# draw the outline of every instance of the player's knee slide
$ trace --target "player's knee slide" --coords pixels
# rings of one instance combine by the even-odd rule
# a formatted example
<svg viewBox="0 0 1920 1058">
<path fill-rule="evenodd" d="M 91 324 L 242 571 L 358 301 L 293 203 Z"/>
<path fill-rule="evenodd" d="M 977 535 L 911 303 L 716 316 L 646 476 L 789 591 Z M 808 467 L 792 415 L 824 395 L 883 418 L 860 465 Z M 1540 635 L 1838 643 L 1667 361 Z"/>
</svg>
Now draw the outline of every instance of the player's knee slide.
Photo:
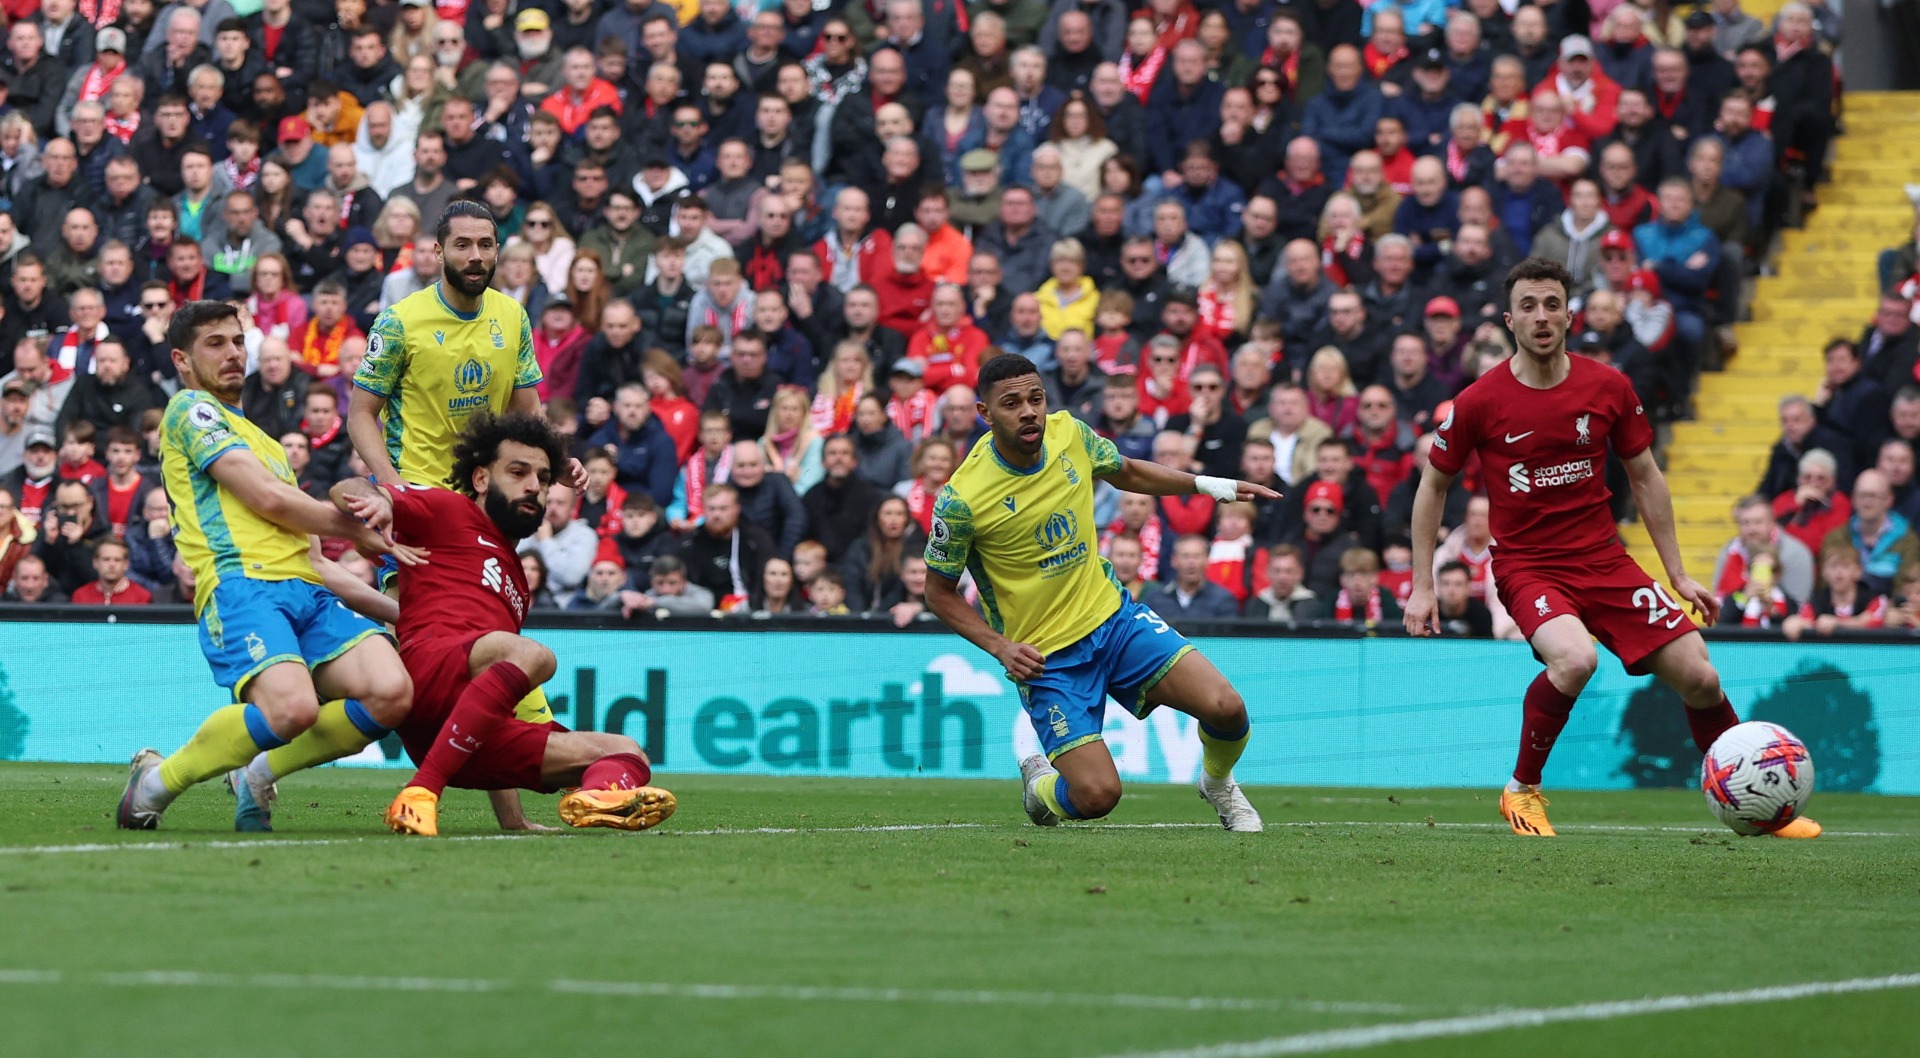
<svg viewBox="0 0 1920 1058">
<path fill-rule="evenodd" d="M 1122 787 L 1118 781 L 1102 781 L 1082 784 L 1069 784 L 1069 794 L 1074 808 L 1083 819 L 1097 819 L 1110 814 L 1117 806 L 1122 796 Z"/>
</svg>

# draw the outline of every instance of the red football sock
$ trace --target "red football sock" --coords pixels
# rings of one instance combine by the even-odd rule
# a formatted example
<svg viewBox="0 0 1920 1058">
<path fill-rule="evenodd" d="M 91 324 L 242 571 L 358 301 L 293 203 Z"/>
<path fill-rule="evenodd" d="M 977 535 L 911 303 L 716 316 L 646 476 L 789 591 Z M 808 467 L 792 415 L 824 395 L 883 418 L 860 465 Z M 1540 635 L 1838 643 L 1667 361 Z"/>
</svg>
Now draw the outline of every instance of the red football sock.
<svg viewBox="0 0 1920 1058">
<path fill-rule="evenodd" d="M 638 754 L 622 753 L 607 756 L 595 761 L 585 769 L 580 785 L 582 789 L 601 789 L 628 790 L 640 788 L 649 784 L 651 776 L 650 765 Z"/>
<path fill-rule="evenodd" d="M 1696 747 L 1704 754 L 1720 735 L 1740 721 L 1729 701 L 1724 695 L 1718 705 L 1704 709 L 1686 708 L 1687 721 Z"/>
<path fill-rule="evenodd" d="M 503 661 L 494 664 L 472 680 L 460 696 L 431 749 L 408 785 L 427 788 L 437 794 L 443 791 L 450 781 L 486 744 L 503 723 L 511 718 L 514 706 L 532 690 L 531 678 L 515 664 Z"/>
<path fill-rule="evenodd" d="M 1519 783 L 1536 786 L 1541 782 L 1542 770 L 1557 738 L 1568 721 L 1575 699 L 1564 694 L 1551 683 L 1547 672 L 1542 671 L 1530 685 L 1524 697 L 1524 721 L 1519 753 L 1513 777 Z"/>
</svg>

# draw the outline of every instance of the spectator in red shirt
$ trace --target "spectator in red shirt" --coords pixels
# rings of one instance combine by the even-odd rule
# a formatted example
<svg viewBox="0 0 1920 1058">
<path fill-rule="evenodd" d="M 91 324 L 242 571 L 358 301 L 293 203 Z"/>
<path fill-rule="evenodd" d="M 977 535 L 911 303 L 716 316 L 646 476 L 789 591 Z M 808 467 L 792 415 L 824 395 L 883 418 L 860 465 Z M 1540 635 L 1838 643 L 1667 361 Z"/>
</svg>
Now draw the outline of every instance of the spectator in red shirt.
<svg viewBox="0 0 1920 1058">
<path fill-rule="evenodd" d="M 1387 497 L 1412 471 L 1414 463 L 1412 451 L 1415 435 L 1410 427 L 1399 420 L 1394 394 L 1383 385 L 1368 386 L 1359 394 L 1355 421 L 1349 435 L 1355 464 L 1364 471 L 1367 482 L 1378 497 Z"/>
<path fill-rule="evenodd" d="M 606 106 L 619 115 L 623 107 L 617 91 L 613 85 L 597 76 L 592 52 L 585 48 L 573 48 L 566 53 L 562 62 L 562 85 L 541 104 L 540 110 L 554 115 L 566 135 L 573 136 L 583 127 L 596 109 Z"/>
<path fill-rule="evenodd" d="M 1567 118 L 1567 108 L 1559 95 L 1548 88 L 1535 92 L 1531 100 L 1528 117 L 1523 127 L 1515 130 L 1515 137 L 1531 143 L 1537 156 L 1537 171 L 1541 177 L 1554 181 L 1564 196 L 1573 179 L 1585 173 L 1591 162 L 1590 137 Z"/>
<path fill-rule="evenodd" d="M 1150 339 L 1145 359 L 1147 370 L 1138 376 L 1139 410 L 1142 415 L 1152 420 L 1157 427 L 1164 427 L 1172 417 L 1186 415 L 1191 405 L 1190 389 L 1180 372 L 1182 357 L 1179 339 L 1164 333 Z"/>
<path fill-rule="evenodd" d="M 935 432 L 939 424 L 935 410 L 939 396 L 924 384 L 926 365 L 923 361 L 904 356 L 893 365 L 888 379 L 892 397 L 886 405 L 887 416 L 909 443 L 916 443 Z"/>
<path fill-rule="evenodd" d="M 128 577 L 128 549 L 124 543 L 116 539 L 107 539 L 100 542 L 94 549 L 93 566 L 97 580 L 79 587 L 72 593 L 71 602 L 81 605 L 149 605 L 153 600 L 149 591 Z"/>
<path fill-rule="evenodd" d="M 148 493 L 159 485 L 158 481 L 140 473 L 138 466 L 142 453 L 141 441 L 138 434 L 126 427 L 115 427 L 108 433 L 107 450 L 107 472 L 103 479 L 109 522 L 114 537 L 123 538 L 130 521 L 141 514 Z"/>
<path fill-rule="evenodd" d="M 96 458 L 96 429 L 89 420 L 77 420 L 68 424 L 62 434 L 58 475 L 62 481 L 78 481 L 91 487 L 106 477 L 106 469 Z"/>
<path fill-rule="evenodd" d="M 1206 539 L 1213 519 L 1215 501 L 1204 493 L 1186 496 L 1161 496 L 1158 501 L 1159 514 L 1174 538 L 1193 535 Z M 1167 429 L 1154 438 L 1152 454 L 1154 462 L 1180 471 L 1191 472 L 1199 469 L 1194 459 L 1194 440 L 1184 434 Z"/>
<path fill-rule="evenodd" d="M 894 234 L 890 252 L 885 261 L 875 261 L 871 282 L 880 302 L 880 325 L 904 336 L 912 336 L 925 318 L 934 294 L 935 279 L 923 269 L 923 261 L 928 242 L 926 233 L 916 224 L 908 223 L 900 226 Z"/>
<path fill-rule="evenodd" d="M 987 335 L 975 325 L 966 312 L 966 300 L 962 289 L 951 284 L 943 284 L 932 293 L 930 318 L 911 334 L 907 355 L 926 364 L 926 384 L 939 393 L 954 385 L 974 386 L 977 376 L 980 357 L 990 344 Z M 908 234 L 904 226 L 896 238 L 896 253 Z"/>
<path fill-rule="evenodd" d="M 1247 502 L 1232 502 L 1217 507 L 1215 533 L 1211 543 L 1206 570 L 1208 579 L 1229 591 L 1238 603 L 1244 605 L 1248 597 L 1266 587 L 1267 549 L 1255 547 L 1252 530 L 1256 514 L 1254 504 Z"/>
</svg>

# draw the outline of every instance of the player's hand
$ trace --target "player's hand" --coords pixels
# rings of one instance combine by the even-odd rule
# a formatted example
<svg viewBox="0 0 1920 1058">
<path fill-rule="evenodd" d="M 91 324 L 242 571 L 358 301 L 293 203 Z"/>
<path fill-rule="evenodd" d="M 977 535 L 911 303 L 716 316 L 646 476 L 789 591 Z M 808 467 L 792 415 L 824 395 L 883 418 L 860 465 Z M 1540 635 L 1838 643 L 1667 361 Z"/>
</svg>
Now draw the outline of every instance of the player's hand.
<svg viewBox="0 0 1920 1058">
<path fill-rule="evenodd" d="M 358 494 L 345 497 L 350 514 L 363 522 L 368 528 L 385 533 L 392 527 L 392 507 L 389 498 L 382 492 L 376 491 L 370 494 Z"/>
<path fill-rule="evenodd" d="M 1423 637 L 1439 634 L 1441 630 L 1434 593 L 1431 588 L 1415 588 L 1404 608 L 1404 624 L 1407 634 L 1414 637 Z"/>
<path fill-rule="evenodd" d="M 1717 621 L 1720 605 L 1719 600 L 1709 589 L 1690 576 L 1683 575 L 1673 579 L 1673 586 L 1682 601 L 1693 608 L 1705 624 L 1712 625 Z"/>
<path fill-rule="evenodd" d="M 561 832 L 564 828 L 533 822 L 523 817 L 515 823 L 501 822 L 500 829 L 507 832 L 525 832 L 546 833 Z"/>
<path fill-rule="evenodd" d="M 1003 667 L 1008 677 L 1017 682 L 1028 682 L 1045 672 L 1045 657 L 1034 647 L 1028 644 L 1010 642 L 993 654 Z"/>
<path fill-rule="evenodd" d="M 1268 487 L 1247 481 L 1241 480 L 1236 482 L 1236 500 L 1244 502 L 1248 502 L 1258 499 L 1281 499 L 1280 493 Z"/>
<path fill-rule="evenodd" d="M 586 490 L 588 483 L 588 476 L 581 461 L 576 458 L 570 458 L 567 465 L 565 482 L 575 493 L 581 493 Z"/>
</svg>

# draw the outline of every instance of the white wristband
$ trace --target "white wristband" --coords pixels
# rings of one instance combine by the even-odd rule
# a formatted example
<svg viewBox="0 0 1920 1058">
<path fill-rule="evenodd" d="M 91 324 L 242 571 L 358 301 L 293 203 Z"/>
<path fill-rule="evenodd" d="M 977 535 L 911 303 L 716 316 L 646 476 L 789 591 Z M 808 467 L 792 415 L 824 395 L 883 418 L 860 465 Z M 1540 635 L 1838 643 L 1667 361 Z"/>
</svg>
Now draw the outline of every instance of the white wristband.
<svg viewBox="0 0 1920 1058">
<path fill-rule="evenodd" d="M 1220 502 L 1234 502 L 1238 495 L 1238 483 L 1232 479 L 1202 475 L 1195 478 L 1195 493 L 1205 494 Z"/>
</svg>

